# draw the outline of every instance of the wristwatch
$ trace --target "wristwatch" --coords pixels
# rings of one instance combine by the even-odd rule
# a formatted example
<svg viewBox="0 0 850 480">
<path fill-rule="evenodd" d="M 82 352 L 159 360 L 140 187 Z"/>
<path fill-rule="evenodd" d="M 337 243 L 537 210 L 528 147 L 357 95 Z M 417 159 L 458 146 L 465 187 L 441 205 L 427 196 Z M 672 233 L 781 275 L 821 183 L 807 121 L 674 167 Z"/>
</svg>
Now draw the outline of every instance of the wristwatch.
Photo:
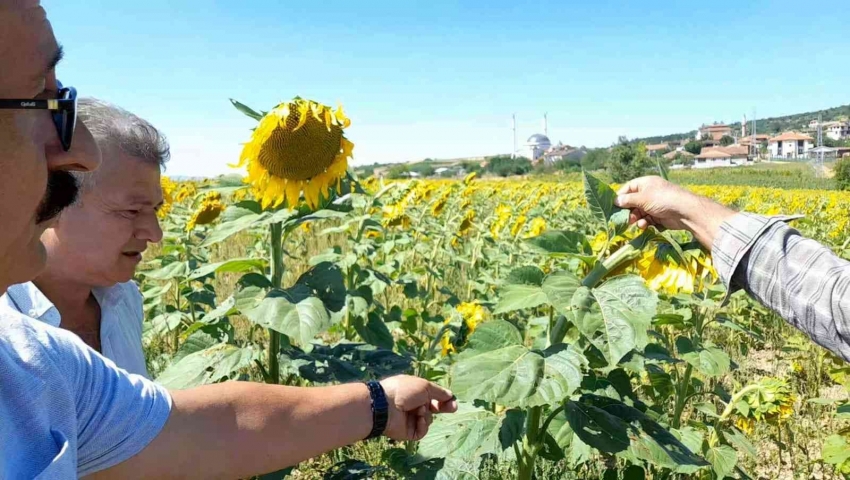
<svg viewBox="0 0 850 480">
<path fill-rule="evenodd" d="M 370 381 L 365 384 L 369 389 L 371 400 L 371 405 L 373 424 L 372 429 L 366 440 L 378 437 L 382 435 L 386 427 L 388 420 L 388 402 L 383 388 L 379 382 L 375 381 Z"/>
</svg>

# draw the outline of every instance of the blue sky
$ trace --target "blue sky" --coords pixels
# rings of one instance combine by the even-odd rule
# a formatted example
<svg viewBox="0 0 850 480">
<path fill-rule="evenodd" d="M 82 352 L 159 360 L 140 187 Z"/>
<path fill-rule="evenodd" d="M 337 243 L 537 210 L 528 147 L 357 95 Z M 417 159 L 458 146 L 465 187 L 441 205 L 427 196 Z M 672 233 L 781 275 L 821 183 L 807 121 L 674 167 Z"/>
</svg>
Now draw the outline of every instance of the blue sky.
<svg viewBox="0 0 850 480">
<path fill-rule="evenodd" d="M 67 55 L 59 70 L 60 78 L 81 92 L 116 103 L 151 121 L 168 135 L 174 150 L 169 175 L 211 175 L 232 172 L 226 164 L 235 162 L 253 124 L 228 104 L 231 97 L 262 110 L 297 95 L 330 104 L 343 103 L 353 123 L 347 135 L 355 144 L 355 164 L 496 154 L 511 151 L 511 114 L 516 112 L 520 142 L 542 129 L 542 113 L 549 112 L 549 138 L 572 145 L 608 146 L 621 134 L 631 137 L 687 131 L 713 121 L 736 121 L 756 108 L 759 117 L 796 113 L 850 103 L 850 30 L 847 25 L 850 3 L 810 4 L 781 1 L 644 2 L 564 1 L 320 1 L 126 1 L 42 0 Z"/>
</svg>

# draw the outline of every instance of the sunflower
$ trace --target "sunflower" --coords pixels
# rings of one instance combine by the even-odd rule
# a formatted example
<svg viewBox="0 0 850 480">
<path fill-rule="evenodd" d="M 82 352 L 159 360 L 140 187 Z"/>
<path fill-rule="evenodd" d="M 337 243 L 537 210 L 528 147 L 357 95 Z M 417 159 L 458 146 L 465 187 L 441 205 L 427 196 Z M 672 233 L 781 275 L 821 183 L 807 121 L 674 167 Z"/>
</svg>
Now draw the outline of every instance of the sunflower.
<svg viewBox="0 0 850 480">
<path fill-rule="evenodd" d="M 226 207 L 221 201 L 221 195 L 217 192 L 209 192 L 204 198 L 199 208 L 193 214 L 186 226 L 186 231 L 191 231 L 195 229 L 197 225 L 206 225 L 211 223 L 216 220 Z"/>
<path fill-rule="evenodd" d="M 735 422 L 736 427 L 744 433 L 749 436 L 754 432 L 755 426 L 755 421 L 753 418 L 743 417 L 739 416 Z"/>
<path fill-rule="evenodd" d="M 254 194 L 264 208 L 273 207 L 283 204 L 290 207 L 297 205 L 303 191 L 304 199 L 310 208 L 317 209 L 321 198 L 329 198 L 329 188 L 338 184 L 341 177 L 345 175 L 354 145 L 344 137 L 343 130 L 351 124 L 340 106 L 334 111 L 325 105 L 296 97 L 292 101 L 280 104 L 262 118 L 253 133 L 249 142 L 245 144 L 237 167 L 248 166 L 246 182 L 252 185 Z"/>
<path fill-rule="evenodd" d="M 458 229 L 458 236 L 464 236 L 469 233 L 473 225 L 473 221 L 476 215 L 475 211 L 470 209 L 466 213 Z"/>
<path fill-rule="evenodd" d="M 525 215 L 520 215 L 516 220 L 514 224 L 511 229 L 511 236 L 516 237 L 522 230 L 526 223 L 527 219 Z"/>
<path fill-rule="evenodd" d="M 540 217 L 535 217 L 532 221 L 530 225 L 530 231 L 526 238 L 536 237 L 540 235 L 545 231 L 546 227 L 546 223 L 544 219 Z"/>
<path fill-rule="evenodd" d="M 645 280 L 649 288 L 655 291 L 662 291 L 674 295 L 680 292 L 689 294 L 694 292 L 695 275 L 685 265 L 681 265 L 674 260 L 671 255 L 666 253 L 664 249 L 658 248 L 651 248 L 644 251 L 641 257 L 637 260 L 636 265 L 638 272 Z"/>
<path fill-rule="evenodd" d="M 181 203 L 190 197 L 195 195 L 197 192 L 194 183 L 188 182 L 182 184 L 177 192 L 174 196 L 175 203 Z"/>
<path fill-rule="evenodd" d="M 432 215 L 436 217 L 440 216 L 446 205 L 448 201 L 451 191 L 447 191 L 441 196 L 435 202 L 432 206 Z"/>
<path fill-rule="evenodd" d="M 410 224 L 410 219 L 406 213 L 406 207 L 403 201 L 392 205 L 383 206 L 383 222 L 384 227 L 400 226 L 406 229 Z"/>
<path fill-rule="evenodd" d="M 499 234 L 504 227 L 510 219 L 511 215 L 511 208 L 503 204 L 499 204 L 495 210 L 496 218 L 491 225 L 491 233 L 494 239 L 498 239 Z"/>
<path fill-rule="evenodd" d="M 172 181 L 169 177 L 163 176 L 161 179 L 161 187 L 163 199 L 162 205 L 160 207 L 157 211 L 158 218 L 163 219 L 167 217 L 171 210 L 174 202 L 174 192 L 177 187 L 176 183 Z"/>
<path fill-rule="evenodd" d="M 461 315 L 467 327 L 469 336 L 475 331 L 478 324 L 484 321 L 486 317 L 486 311 L 484 307 L 475 302 L 463 302 L 456 307 L 456 309 Z"/>
<path fill-rule="evenodd" d="M 465 177 L 463 181 L 464 185 L 470 185 L 475 178 L 476 178 L 477 174 L 476 172 L 471 172 L 473 173 L 470 173 Z"/>
</svg>

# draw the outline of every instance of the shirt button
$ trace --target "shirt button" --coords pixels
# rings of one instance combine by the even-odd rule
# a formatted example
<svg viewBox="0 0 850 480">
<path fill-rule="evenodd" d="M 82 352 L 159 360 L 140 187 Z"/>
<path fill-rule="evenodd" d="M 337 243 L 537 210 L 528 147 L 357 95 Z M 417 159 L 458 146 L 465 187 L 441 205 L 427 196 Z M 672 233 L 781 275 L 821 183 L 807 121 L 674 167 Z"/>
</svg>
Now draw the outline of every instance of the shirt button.
<svg viewBox="0 0 850 480">
<path fill-rule="evenodd" d="M 28 313 L 29 316 L 33 318 L 35 318 L 37 313 L 35 309 L 30 309 Z"/>
</svg>

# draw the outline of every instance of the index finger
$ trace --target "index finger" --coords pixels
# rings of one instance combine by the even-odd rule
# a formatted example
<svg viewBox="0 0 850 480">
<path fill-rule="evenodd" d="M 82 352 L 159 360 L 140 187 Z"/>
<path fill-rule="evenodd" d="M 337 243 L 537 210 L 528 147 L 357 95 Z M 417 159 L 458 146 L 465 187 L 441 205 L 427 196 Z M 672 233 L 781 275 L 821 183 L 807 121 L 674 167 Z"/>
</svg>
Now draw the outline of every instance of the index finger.
<svg viewBox="0 0 850 480">
<path fill-rule="evenodd" d="M 639 191 L 637 179 L 632 179 L 620 187 L 617 192 L 617 195 L 621 195 L 625 194 L 632 193 Z"/>
</svg>

